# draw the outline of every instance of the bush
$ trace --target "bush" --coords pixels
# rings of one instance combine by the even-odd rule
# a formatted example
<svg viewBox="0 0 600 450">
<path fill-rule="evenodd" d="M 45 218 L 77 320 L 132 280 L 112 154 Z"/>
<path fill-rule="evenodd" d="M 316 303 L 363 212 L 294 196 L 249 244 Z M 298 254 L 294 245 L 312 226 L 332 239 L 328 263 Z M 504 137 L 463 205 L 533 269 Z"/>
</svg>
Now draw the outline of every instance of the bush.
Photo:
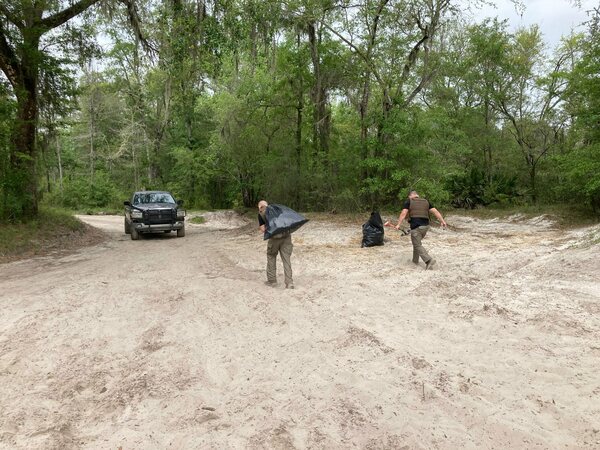
<svg viewBox="0 0 600 450">
<path fill-rule="evenodd" d="M 57 206 L 79 211 L 99 208 L 116 209 L 120 209 L 122 204 L 123 199 L 129 196 L 121 194 L 106 174 L 102 172 L 96 172 L 93 182 L 89 179 L 84 177 L 79 177 L 65 180 L 62 192 L 58 190 L 46 195 L 45 202 L 52 206 Z"/>
<path fill-rule="evenodd" d="M 449 204 L 451 196 L 445 186 L 437 181 L 423 179 L 416 182 L 415 185 L 405 189 L 399 196 L 400 200 L 405 200 L 409 189 L 413 189 L 417 191 L 419 195 L 427 199 L 435 206 Z"/>
<path fill-rule="evenodd" d="M 599 144 L 578 149 L 558 159 L 560 167 L 565 179 L 557 188 L 558 193 L 566 201 L 572 202 L 574 198 L 580 198 L 597 213 L 600 212 L 600 144 Z"/>
<path fill-rule="evenodd" d="M 333 210 L 337 211 L 350 212 L 354 211 L 354 212 L 362 210 L 359 195 L 355 192 L 348 188 L 345 188 L 342 192 L 335 194 L 331 201 L 331 206 Z"/>
<path fill-rule="evenodd" d="M 453 207 L 471 209 L 481 206 L 486 206 L 497 203 L 503 205 L 518 203 L 522 198 L 522 194 L 518 191 L 517 184 L 517 180 L 515 176 L 496 175 L 489 183 L 486 180 L 483 171 L 473 168 L 465 173 L 450 175 L 446 181 L 446 188 L 450 195 L 450 202 Z"/>
</svg>

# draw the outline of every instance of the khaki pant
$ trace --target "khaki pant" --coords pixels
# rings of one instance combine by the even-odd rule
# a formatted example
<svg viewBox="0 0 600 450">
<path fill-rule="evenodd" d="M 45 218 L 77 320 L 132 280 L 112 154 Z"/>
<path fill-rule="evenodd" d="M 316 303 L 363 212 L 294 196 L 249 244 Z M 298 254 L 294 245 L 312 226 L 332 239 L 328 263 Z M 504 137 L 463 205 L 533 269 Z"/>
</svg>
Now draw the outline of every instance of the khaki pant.
<svg viewBox="0 0 600 450">
<path fill-rule="evenodd" d="M 432 259 L 422 245 L 421 241 L 426 235 L 430 228 L 430 226 L 421 226 L 410 231 L 411 239 L 413 247 L 413 257 L 412 259 L 413 263 L 418 264 L 419 262 L 419 257 L 421 257 L 425 263 L 426 263 Z"/>
<path fill-rule="evenodd" d="M 279 252 L 284 267 L 285 283 L 287 285 L 293 284 L 291 262 L 291 258 L 293 247 L 291 236 L 291 235 L 282 238 L 276 237 L 268 239 L 267 252 L 267 281 L 274 283 L 276 280 L 276 257 Z"/>
</svg>

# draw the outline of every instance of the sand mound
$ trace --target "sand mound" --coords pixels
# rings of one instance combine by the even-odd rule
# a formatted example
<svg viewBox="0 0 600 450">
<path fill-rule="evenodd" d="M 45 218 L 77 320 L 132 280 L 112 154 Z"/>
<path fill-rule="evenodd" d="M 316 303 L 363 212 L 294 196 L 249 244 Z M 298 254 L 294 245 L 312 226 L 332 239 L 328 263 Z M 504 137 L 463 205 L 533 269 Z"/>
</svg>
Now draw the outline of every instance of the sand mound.
<svg viewBox="0 0 600 450">
<path fill-rule="evenodd" d="M 197 213 L 198 214 L 191 213 L 187 219 L 191 219 L 195 217 L 200 217 L 204 218 L 205 222 L 201 224 L 195 224 L 190 221 L 187 223 L 193 226 L 197 226 L 205 228 L 225 230 L 240 228 L 249 224 L 249 221 L 245 217 L 234 211 L 230 210 L 226 211 L 220 211 Z"/>
</svg>

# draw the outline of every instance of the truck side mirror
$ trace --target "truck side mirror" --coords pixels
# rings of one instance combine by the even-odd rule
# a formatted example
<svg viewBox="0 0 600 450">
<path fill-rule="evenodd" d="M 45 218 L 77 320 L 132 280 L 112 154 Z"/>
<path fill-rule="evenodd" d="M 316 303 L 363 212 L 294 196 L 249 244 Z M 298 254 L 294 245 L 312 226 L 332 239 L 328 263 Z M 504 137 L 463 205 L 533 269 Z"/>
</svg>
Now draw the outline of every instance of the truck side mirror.
<svg viewBox="0 0 600 450">
<path fill-rule="evenodd" d="M 131 206 L 131 205 L 130 201 L 124 201 L 124 205 L 127 206 Z"/>
<path fill-rule="evenodd" d="M 183 200 L 177 200 L 177 205 L 182 206 L 183 204 Z"/>
</svg>

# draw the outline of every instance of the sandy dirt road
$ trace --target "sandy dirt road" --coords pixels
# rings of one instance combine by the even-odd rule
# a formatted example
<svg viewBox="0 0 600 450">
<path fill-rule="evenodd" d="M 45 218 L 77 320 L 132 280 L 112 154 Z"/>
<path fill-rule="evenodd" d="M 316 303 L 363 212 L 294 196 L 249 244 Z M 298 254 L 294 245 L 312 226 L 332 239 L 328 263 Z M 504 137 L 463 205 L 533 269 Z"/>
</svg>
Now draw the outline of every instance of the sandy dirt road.
<svg viewBox="0 0 600 450">
<path fill-rule="evenodd" d="M 294 235 L 293 265 L 296 290 L 264 287 L 265 245 L 254 227 L 232 213 L 212 213 L 204 225 L 188 225 L 186 238 L 164 235 L 132 242 L 123 232 L 121 216 L 83 217 L 84 221 L 107 231 L 108 241 L 67 256 L 37 258 L 0 265 L 0 449 L 327 449 L 350 448 L 377 449 L 560 449 L 600 448 L 600 260 L 598 256 L 600 227 L 561 232 L 547 219 L 479 220 L 461 216 L 448 216 L 452 231 L 433 229 L 423 242 L 439 262 L 433 270 L 412 266 L 410 238 L 388 231 L 385 247 L 360 249 L 360 224 L 336 223 L 316 217 Z"/>
</svg>

